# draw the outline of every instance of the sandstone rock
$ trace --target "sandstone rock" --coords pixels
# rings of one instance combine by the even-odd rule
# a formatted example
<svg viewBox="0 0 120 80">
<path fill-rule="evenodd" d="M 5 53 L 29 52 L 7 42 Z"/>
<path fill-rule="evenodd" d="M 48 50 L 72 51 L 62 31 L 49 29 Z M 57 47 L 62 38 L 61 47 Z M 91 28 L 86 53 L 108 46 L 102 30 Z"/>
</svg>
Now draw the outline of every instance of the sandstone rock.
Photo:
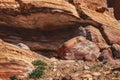
<svg viewBox="0 0 120 80">
<path fill-rule="evenodd" d="M 112 46 L 113 56 L 116 58 L 120 58 L 120 45 L 116 44 L 113 44 Z"/>
<path fill-rule="evenodd" d="M 101 61 L 105 60 L 105 55 L 109 56 L 108 57 L 107 61 L 110 60 L 112 60 L 113 54 L 112 56 L 112 52 L 109 47 L 109 46 L 104 39 L 103 36 L 99 30 L 100 29 L 98 29 L 93 26 L 87 26 L 85 27 L 86 31 L 86 32 L 83 33 L 86 34 L 87 39 L 88 39 L 96 44 L 100 49 L 102 53 L 99 58 L 100 62 Z M 83 31 L 85 31 L 84 29 Z M 82 31 L 81 30 L 81 32 L 82 32 Z"/>
<path fill-rule="evenodd" d="M 93 72 L 92 75 L 95 76 L 100 76 L 103 75 L 99 72 Z"/>
<path fill-rule="evenodd" d="M 98 59 L 104 63 L 111 61 L 113 61 L 113 57 L 112 52 L 110 48 L 107 48 L 103 50 Z"/>
<path fill-rule="evenodd" d="M 108 1 L 106 0 L 73 0 L 73 2 L 77 9 L 79 14 L 79 15 L 83 16 L 81 14 L 82 10 L 81 12 L 80 7 L 85 7 L 94 11 L 101 13 L 105 13 L 109 15 L 114 18 L 114 14 L 113 10 L 114 12 L 113 8 L 108 8 L 108 3 L 107 5 Z"/>
<path fill-rule="evenodd" d="M 95 10 L 97 10 L 101 8 L 102 10 L 103 7 L 107 7 L 107 1 L 105 0 L 100 0 L 102 1 L 98 0 L 73 0 L 73 3 L 76 5 L 83 6 L 89 9 L 97 11 Z"/>
<path fill-rule="evenodd" d="M 53 30 L 55 29 L 67 27 L 67 25 L 73 25 L 79 22 L 79 20 L 80 20 L 77 12 L 74 6 L 67 2 L 63 0 L 32 0 L 0 0 L 0 24 L 1 26 L 5 25 L 20 28 L 34 29 L 49 30 Z"/>
<path fill-rule="evenodd" d="M 88 16 L 89 16 L 89 18 L 101 24 L 102 25 L 104 26 L 99 27 L 97 27 L 101 29 L 100 30 L 106 41 L 108 41 L 109 44 L 113 44 L 116 43 L 120 44 L 120 36 L 119 38 L 120 34 L 120 31 L 119 33 L 120 29 L 120 25 L 118 21 L 106 14 L 99 13 L 95 11 L 88 9 L 84 7 L 81 7 L 82 11 Z"/>
<path fill-rule="evenodd" d="M 61 57 L 63 59 L 76 59 L 89 61 L 93 61 L 98 58 L 100 52 L 98 51 L 100 50 L 95 43 L 92 42 L 88 40 L 81 36 L 77 37 L 76 37 L 66 42 L 61 46 L 59 50 L 59 55 L 58 53 L 59 57 Z"/>
<path fill-rule="evenodd" d="M 114 26 L 102 26 L 101 32 L 106 40 L 109 44 L 120 44 L 120 36 L 119 38 L 120 34 L 120 31 L 119 33 L 120 29 L 120 26 L 112 25 Z"/>
<path fill-rule="evenodd" d="M 34 54 L 30 51 L 27 51 L 16 46 L 10 44 L 3 41 L 0 41 L 0 79 L 5 80 L 9 80 L 9 77 L 12 76 L 16 75 L 17 76 L 20 78 L 23 78 L 28 76 L 28 72 L 29 74 L 34 68 L 32 64 L 31 63 L 32 61 L 39 58 L 40 57 L 36 54 Z"/>
<path fill-rule="evenodd" d="M 84 71 L 85 70 L 89 70 L 90 68 L 91 67 L 84 65 L 86 66 L 83 66 Z"/>
<path fill-rule="evenodd" d="M 109 12 L 105 12 L 113 18 L 115 18 L 114 13 L 114 9 L 112 8 L 108 8 Z"/>
<path fill-rule="evenodd" d="M 95 11 L 84 7 L 80 7 L 84 14 L 90 18 L 88 19 L 91 19 L 103 25 L 108 26 L 111 28 L 114 28 L 112 29 L 117 28 L 119 30 L 120 29 L 120 25 L 117 20 L 113 18 L 109 15 L 108 15 L 105 13 L 99 13 Z"/>
<path fill-rule="evenodd" d="M 97 44 L 100 49 L 108 48 L 109 47 L 108 44 L 107 44 L 99 30 L 99 29 L 96 28 L 92 26 L 87 26 L 86 29 L 88 36 L 86 37 L 90 38 L 88 39 Z"/>
<path fill-rule="evenodd" d="M 36 0 L 38 1 L 30 0 L 12 0 L 1 0 L 0 7 L 0 26 L 5 26 L 19 28 L 33 29 L 37 29 L 45 31 L 49 31 L 53 30 L 60 29 L 68 27 L 73 27 L 74 24 L 74 28 L 77 24 L 90 24 L 96 26 L 100 25 L 98 23 L 94 21 L 88 20 L 87 21 L 80 18 L 76 9 L 73 5 L 68 2 L 64 0 L 46 0 Z"/>
</svg>

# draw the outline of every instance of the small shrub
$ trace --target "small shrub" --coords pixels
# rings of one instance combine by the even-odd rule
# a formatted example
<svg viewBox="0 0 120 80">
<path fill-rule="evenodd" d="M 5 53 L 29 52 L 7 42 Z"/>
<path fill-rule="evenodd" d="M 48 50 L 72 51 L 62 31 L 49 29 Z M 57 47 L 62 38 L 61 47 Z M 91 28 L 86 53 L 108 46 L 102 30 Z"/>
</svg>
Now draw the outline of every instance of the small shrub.
<svg viewBox="0 0 120 80">
<path fill-rule="evenodd" d="M 35 66 L 38 66 L 35 70 L 31 71 L 33 72 L 29 74 L 29 77 L 32 78 L 36 79 L 37 78 L 41 78 L 42 77 L 44 73 L 45 67 L 47 64 L 44 62 L 40 60 L 36 60 L 31 63 Z"/>
<path fill-rule="evenodd" d="M 10 79 L 11 80 L 20 80 L 16 77 L 18 76 L 13 75 L 15 76 L 11 76 Z"/>
<path fill-rule="evenodd" d="M 35 66 L 36 66 L 43 65 L 41 66 L 45 66 L 48 65 L 44 62 L 40 60 L 36 60 L 31 63 Z"/>
<path fill-rule="evenodd" d="M 33 72 L 29 74 L 29 77 L 32 78 L 36 79 L 37 78 L 41 78 L 44 73 L 45 67 L 43 66 L 38 66 L 35 70 L 31 71 Z"/>
</svg>

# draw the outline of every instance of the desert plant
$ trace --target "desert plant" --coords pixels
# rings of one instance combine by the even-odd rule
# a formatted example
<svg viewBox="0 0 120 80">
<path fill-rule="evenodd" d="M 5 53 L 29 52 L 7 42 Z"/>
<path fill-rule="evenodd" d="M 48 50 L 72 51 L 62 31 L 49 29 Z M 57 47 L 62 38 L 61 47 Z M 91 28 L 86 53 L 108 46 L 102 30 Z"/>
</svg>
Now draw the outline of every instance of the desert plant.
<svg viewBox="0 0 120 80">
<path fill-rule="evenodd" d="M 44 61 L 38 60 L 36 60 L 31 63 L 35 66 L 36 66 L 43 65 L 41 66 L 46 66 L 47 65 Z"/>
<path fill-rule="evenodd" d="M 43 61 L 39 60 L 36 60 L 31 63 L 35 66 L 39 66 L 29 74 L 29 77 L 32 78 L 36 79 L 37 78 L 41 78 L 42 77 L 44 73 L 45 67 L 47 64 Z"/>
<path fill-rule="evenodd" d="M 44 73 L 45 67 L 43 66 L 38 66 L 35 70 L 31 71 L 33 72 L 29 74 L 29 77 L 32 78 L 36 79 L 37 78 L 41 78 Z"/>
<path fill-rule="evenodd" d="M 13 75 L 15 76 L 11 76 L 10 79 L 11 80 L 20 80 L 16 77 L 18 76 Z"/>
</svg>

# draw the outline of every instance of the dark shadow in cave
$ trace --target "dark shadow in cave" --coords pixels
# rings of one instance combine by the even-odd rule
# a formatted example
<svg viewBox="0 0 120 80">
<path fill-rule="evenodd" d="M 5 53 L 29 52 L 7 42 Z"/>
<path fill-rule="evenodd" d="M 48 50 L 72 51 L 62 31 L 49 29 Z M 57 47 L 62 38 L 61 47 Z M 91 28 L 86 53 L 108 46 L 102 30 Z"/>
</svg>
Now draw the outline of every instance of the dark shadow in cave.
<svg viewBox="0 0 120 80">
<path fill-rule="evenodd" d="M 117 20 L 120 20 L 120 0 L 107 0 L 108 8 L 113 8 L 114 10 L 114 15 Z"/>
</svg>

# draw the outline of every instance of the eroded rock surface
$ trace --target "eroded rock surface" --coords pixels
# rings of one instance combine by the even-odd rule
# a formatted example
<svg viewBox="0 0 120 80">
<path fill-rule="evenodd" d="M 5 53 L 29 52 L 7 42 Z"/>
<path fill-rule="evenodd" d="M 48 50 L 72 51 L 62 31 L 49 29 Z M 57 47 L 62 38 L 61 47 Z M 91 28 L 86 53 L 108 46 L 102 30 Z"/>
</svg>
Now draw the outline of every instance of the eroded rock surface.
<svg viewBox="0 0 120 80">
<path fill-rule="evenodd" d="M 92 10 L 95 10 L 96 11 L 106 7 L 107 7 L 107 1 L 105 0 L 100 0 L 102 1 L 98 0 L 73 0 L 73 2 L 74 4 L 79 6 L 83 6 Z M 105 10 L 106 9 L 104 9 L 104 10 Z"/>
<path fill-rule="evenodd" d="M 101 13 L 99 13 L 93 10 L 87 9 L 89 8 L 82 7 L 81 8 L 85 15 L 86 15 L 90 18 L 88 19 L 91 19 L 103 25 L 108 26 L 114 28 L 118 28 L 119 30 L 120 25 L 117 20 L 113 18 L 109 15 Z"/>
<path fill-rule="evenodd" d="M 116 44 L 113 44 L 112 46 L 113 56 L 116 58 L 120 58 L 120 45 Z"/>
<path fill-rule="evenodd" d="M 81 7 L 83 12 L 88 16 L 89 16 L 89 18 L 101 24 L 102 25 L 104 25 L 100 27 L 99 25 L 99 27 L 97 26 L 100 30 L 101 33 L 109 44 L 117 43 L 120 44 L 120 39 L 119 38 L 120 34 L 119 30 L 120 32 L 120 25 L 118 21 L 110 16 L 106 14 L 99 13 L 95 11 L 88 9 L 84 7 Z"/>
<path fill-rule="evenodd" d="M 64 59 L 72 59 L 77 60 L 75 59 L 90 61 L 94 61 L 99 57 L 100 51 L 99 53 L 100 50 L 95 43 L 92 42 L 88 40 L 81 36 L 74 38 L 64 43 L 61 47 L 59 51 L 59 55 L 58 53 L 59 57 L 60 57 Z"/>
<path fill-rule="evenodd" d="M 34 68 L 32 64 L 30 63 L 34 60 L 39 59 L 39 56 L 35 54 L 37 53 L 32 53 L 31 51 L 25 50 L 11 44 L 5 42 L 1 40 L 0 41 L 0 79 L 7 80 L 9 80 L 9 77 L 16 75 L 17 76 L 20 78 L 23 78 L 28 76 L 28 72 L 29 74 Z"/>
<path fill-rule="evenodd" d="M 80 20 L 77 12 L 74 6 L 63 0 L 45 0 L 14 0 L 0 0 L 0 23 L 3 27 L 3 25 L 14 27 L 25 28 L 30 29 L 34 29 L 38 28 L 42 30 L 52 30 L 67 27 L 67 26 L 76 24 Z"/>
<path fill-rule="evenodd" d="M 107 43 L 111 45 L 112 44 L 116 43 L 119 44 L 120 40 L 119 38 L 120 34 L 119 35 L 120 25 L 117 20 L 116 20 L 109 15 L 103 12 L 99 12 L 95 10 L 98 10 L 104 8 L 108 5 L 106 5 L 106 0 L 102 0 L 101 2 L 97 0 L 98 1 L 85 0 L 87 1 L 81 0 L 75 0 L 73 1 L 74 5 L 71 4 L 66 1 L 62 0 L 56 0 L 58 1 L 52 0 L 40 0 L 36 1 L 30 0 L 32 1 L 24 0 L 1 0 L 1 9 L 0 7 L 1 12 L 0 21 L 1 25 L 11 26 L 14 27 L 19 27 L 28 28 L 28 30 L 14 31 L 11 27 L 11 32 L 9 29 L 8 33 L 6 37 L 6 33 L 1 30 L 1 37 L 6 41 L 14 43 L 23 43 L 27 45 L 33 50 L 50 50 L 57 51 L 59 45 L 72 38 L 81 35 L 79 32 L 81 30 L 77 29 L 78 26 L 86 27 L 88 32 L 90 32 L 92 40 L 90 40 L 97 44 L 99 48 L 104 49 L 102 48 L 106 48 L 110 47 L 107 45 Z M 36 29 L 39 28 L 40 30 L 44 30 L 48 31 L 51 30 L 55 30 L 57 31 L 47 32 L 35 31 L 33 30 L 29 31 L 29 29 Z M 70 30 L 67 28 L 64 30 L 59 28 L 65 28 L 65 27 L 75 27 L 77 28 L 74 30 Z M 94 25 L 92 28 L 90 28 L 86 26 L 89 24 L 87 23 L 90 23 Z M 79 9 L 77 14 L 76 8 Z M 94 26 L 98 28 L 99 30 L 95 29 Z M 86 32 L 85 35 L 82 35 L 86 37 Z M 76 4 L 78 6 L 75 8 Z M 75 24 L 77 26 L 72 26 Z M 23 36 L 24 34 L 26 37 L 26 38 Z M 60 30 L 56 30 L 56 29 L 60 29 Z M 17 39 L 14 38 L 17 37 Z M 14 16 L 13 14 L 14 12 Z M 79 12 L 79 16 L 78 14 Z"/>
<path fill-rule="evenodd" d="M 120 29 L 120 26 L 117 27 L 116 25 L 116 28 L 114 24 L 112 28 L 112 26 L 102 26 L 102 27 L 101 31 L 104 36 L 104 37 L 107 41 L 109 44 L 120 44 L 120 36 L 119 38 L 120 34 L 120 31 L 119 33 Z"/>
<path fill-rule="evenodd" d="M 100 49 L 104 49 L 109 47 L 105 40 L 104 39 L 100 31 L 98 31 L 100 30 L 92 26 L 87 26 L 86 29 L 88 36 L 89 39 L 93 42 L 97 44 Z"/>
</svg>

